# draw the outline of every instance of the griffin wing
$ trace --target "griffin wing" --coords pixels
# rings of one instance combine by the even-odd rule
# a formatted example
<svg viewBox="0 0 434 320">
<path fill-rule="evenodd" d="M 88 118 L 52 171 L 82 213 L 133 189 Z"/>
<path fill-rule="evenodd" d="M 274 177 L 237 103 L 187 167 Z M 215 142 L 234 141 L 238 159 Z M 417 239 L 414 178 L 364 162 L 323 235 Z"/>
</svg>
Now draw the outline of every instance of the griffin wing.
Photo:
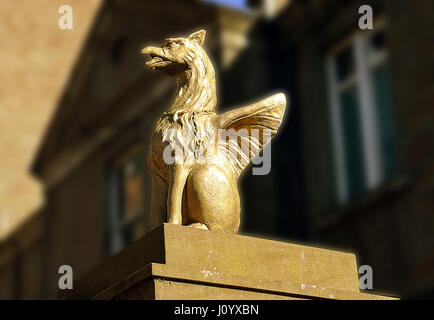
<svg viewBox="0 0 434 320">
<path fill-rule="evenodd" d="M 276 133 L 282 121 L 286 105 L 286 97 L 282 92 L 269 97 L 251 105 L 229 111 L 217 117 L 217 128 L 224 129 L 225 139 L 219 139 L 218 146 L 219 150 L 226 154 L 229 159 L 235 172 L 240 175 L 254 157 L 255 158 Z"/>
</svg>

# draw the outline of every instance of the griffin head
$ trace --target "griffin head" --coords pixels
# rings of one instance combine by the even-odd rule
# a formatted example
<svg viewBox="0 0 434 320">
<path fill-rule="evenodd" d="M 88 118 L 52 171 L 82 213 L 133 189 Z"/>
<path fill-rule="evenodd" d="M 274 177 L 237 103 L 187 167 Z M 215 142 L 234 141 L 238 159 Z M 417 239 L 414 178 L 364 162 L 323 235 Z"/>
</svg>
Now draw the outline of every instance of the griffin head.
<svg viewBox="0 0 434 320">
<path fill-rule="evenodd" d="M 169 38 L 165 39 L 160 47 L 149 46 L 144 48 L 141 52 L 144 54 L 149 54 L 152 59 L 145 63 L 147 67 L 153 70 L 160 70 L 172 75 L 179 73 L 192 68 L 200 62 L 206 55 L 202 47 L 205 38 L 206 30 L 201 30 L 196 32 L 195 32 L 186 38 L 181 37 L 179 38 Z"/>
</svg>

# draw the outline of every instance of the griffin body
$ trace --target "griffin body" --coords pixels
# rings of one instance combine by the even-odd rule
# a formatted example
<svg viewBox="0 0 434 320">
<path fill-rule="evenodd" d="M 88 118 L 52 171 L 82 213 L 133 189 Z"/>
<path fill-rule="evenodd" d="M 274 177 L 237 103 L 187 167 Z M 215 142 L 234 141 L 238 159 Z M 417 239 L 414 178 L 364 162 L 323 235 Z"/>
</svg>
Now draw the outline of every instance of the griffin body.
<svg viewBox="0 0 434 320">
<path fill-rule="evenodd" d="M 141 52 L 152 57 L 146 64 L 150 69 L 162 71 L 174 77 L 178 85 L 178 91 L 174 102 L 169 111 L 163 114 L 152 133 L 148 162 L 152 175 L 151 225 L 155 226 L 163 222 L 186 225 L 211 230 L 219 230 L 236 233 L 240 224 L 240 201 L 237 183 L 240 175 L 244 169 L 269 140 L 265 134 L 251 135 L 252 131 L 267 131 L 270 138 L 275 135 L 283 117 L 286 103 L 284 94 L 277 94 L 252 105 L 217 115 L 214 110 L 216 106 L 215 73 L 212 65 L 202 46 L 205 38 L 205 31 L 201 30 L 185 38 L 167 38 L 160 47 L 146 47 Z M 242 131 L 244 135 L 237 135 Z"/>
</svg>

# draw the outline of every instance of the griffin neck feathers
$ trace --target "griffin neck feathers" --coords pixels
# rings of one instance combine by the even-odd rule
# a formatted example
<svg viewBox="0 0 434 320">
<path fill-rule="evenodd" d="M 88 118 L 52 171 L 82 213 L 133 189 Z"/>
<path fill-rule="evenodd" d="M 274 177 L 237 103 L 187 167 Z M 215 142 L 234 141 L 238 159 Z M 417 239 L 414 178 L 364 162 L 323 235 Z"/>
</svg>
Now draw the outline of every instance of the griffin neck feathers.
<svg viewBox="0 0 434 320">
<path fill-rule="evenodd" d="M 195 60 L 192 66 L 184 71 L 179 72 L 175 76 L 178 86 L 178 91 L 174 103 L 171 108 L 171 112 L 177 113 L 186 112 L 213 111 L 216 105 L 215 72 L 208 57 L 202 53 L 200 59 Z"/>
</svg>

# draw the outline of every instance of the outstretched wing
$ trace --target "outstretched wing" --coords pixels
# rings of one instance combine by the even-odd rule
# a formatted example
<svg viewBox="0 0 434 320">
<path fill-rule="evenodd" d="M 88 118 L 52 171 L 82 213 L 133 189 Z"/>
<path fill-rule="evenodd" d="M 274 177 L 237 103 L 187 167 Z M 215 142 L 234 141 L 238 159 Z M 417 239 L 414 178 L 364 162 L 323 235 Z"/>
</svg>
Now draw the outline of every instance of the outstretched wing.
<svg viewBox="0 0 434 320">
<path fill-rule="evenodd" d="M 219 133 L 218 147 L 220 151 L 224 152 L 231 162 L 235 172 L 239 175 L 250 162 L 254 158 L 255 158 L 276 133 L 282 121 L 286 104 L 285 94 L 279 93 L 251 105 L 226 112 L 217 118 L 217 127 L 224 130 Z"/>
</svg>

